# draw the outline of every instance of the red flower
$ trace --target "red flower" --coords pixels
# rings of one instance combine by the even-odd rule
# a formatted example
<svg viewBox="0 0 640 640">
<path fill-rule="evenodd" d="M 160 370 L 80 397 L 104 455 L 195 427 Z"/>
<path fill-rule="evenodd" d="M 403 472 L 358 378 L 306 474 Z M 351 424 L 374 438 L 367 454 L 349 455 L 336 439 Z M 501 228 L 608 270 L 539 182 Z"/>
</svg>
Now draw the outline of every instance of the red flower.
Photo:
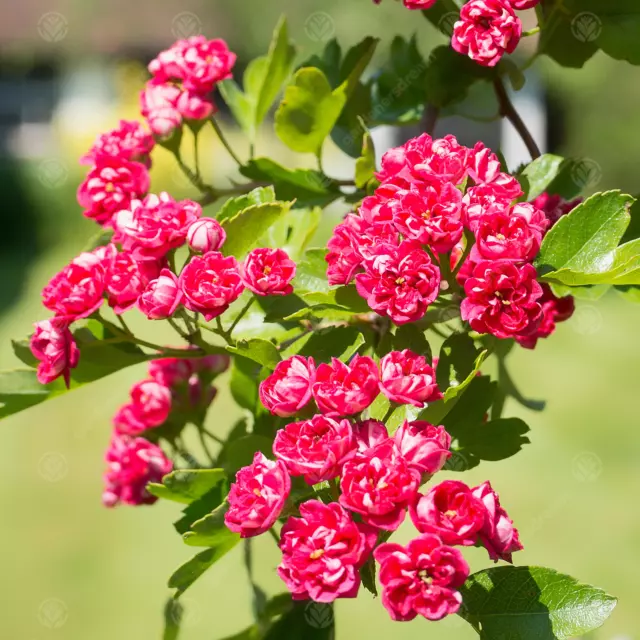
<svg viewBox="0 0 640 640">
<path fill-rule="evenodd" d="M 276 433 L 273 448 L 275 456 L 284 462 L 292 476 L 303 476 L 306 482 L 311 485 L 333 479 L 339 475 L 342 465 L 355 453 L 352 427 L 348 419 L 336 420 L 320 414 L 308 420 L 290 423 Z"/>
<path fill-rule="evenodd" d="M 313 394 L 321 412 L 333 416 L 342 416 L 355 414 L 361 412 L 373 402 L 379 393 L 378 387 L 379 373 L 377 365 L 370 357 L 356 355 L 348 365 L 333 357 L 331 364 L 322 363 L 317 367 L 315 382 L 312 388 Z"/>
<path fill-rule="evenodd" d="M 114 218 L 115 235 L 114 240 L 121 243 L 124 250 L 132 253 L 135 258 L 141 260 L 156 259 L 164 256 L 171 250 L 182 246 L 186 240 L 188 229 L 200 216 L 202 211 L 199 204 L 190 200 L 176 201 L 165 192 L 159 195 L 151 194 L 143 200 L 133 200 L 128 209 L 121 210 Z"/>
<path fill-rule="evenodd" d="M 365 273 L 356 276 L 356 286 L 359 294 L 366 299 L 369 306 L 379 314 L 388 316 L 398 325 L 416 321 L 423 317 L 428 307 L 438 296 L 440 284 L 440 272 L 437 266 L 433 264 L 427 253 L 416 242 L 404 241 L 397 247 L 389 245 L 378 245 L 372 249 L 372 255 L 365 262 Z"/>
<path fill-rule="evenodd" d="M 270 461 L 260 452 L 255 452 L 252 464 L 239 470 L 236 475 L 236 482 L 232 484 L 228 496 L 229 508 L 225 515 L 225 524 L 233 532 L 240 533 L 242 538 L 252 537 L 264 533 L 275 523 L 281 513 L 290 491 L 291 483 L 286 467 L 282 461 Z"/>
<path fill-rule="evenodd" d="M 207 252 L 202 256 L 194 256 L 183 269 L 180 275 L 179 282 L 184 295 L 184 304 L 190 310 L 203 313 L 204 317 L 208 321 L 224 312 L 232 302 L 238 298 L 244 289 L 240 275 L 237 261 L 232 256 L 224 257 L 220 252 Z"/>
<path fill-rule="evenodd" d="M 121 407 L 114 418 L 114 424 L 118 433 L 130 435 L 137 435 L 146 430 L 159 426 L 165 422 L 169 416 L 172 405 L 172 397 L 170 389 L 154 379 L 140 381 L 132 387 L 130 392 L 131 402 Z"/>
<path fill-rule="evenodd" d="M 164 138 L 169 137 L 175 129 L 182 125 L 182 115 L 177 105 L 182 92 L 177 85 L 153 79 L 148 81 L 140 95 L 141 115 L 145 117 L 152 132 L 157 136 Z"/>
<path fill-rule="evenodd" d="M 519 43 L 522 33 L 522 22 L 515 14 L 510 4 L 504 0 L 471 0 L 462 7 L 459 21 L 455 23 L 451 44 L 455 50 L 482 65 L 492 67 L 496 65 L 505 53 L 512 53 Z"/>
<path fill-rule="evenodd" d="M 35 331 L 31 338 L 30 347 L 33 354 L 40 362 L 37 369 L 37 379 L 42 384 L 48 384 L 62 375 L 68 388 L 70 383 L 70 370 L 77 366 L 80 354 L 72 334 L 68 327 L 68 320 L 60 317 L 55 317 L 50 319 L 35 323 Z"/>
<path fill-rule="evenodd" d="M 389 441 L 389 436 L 388 431 L 384 423 L 380 421 L 372 419 L 368 419 L 361 422 L 356 423 L 353 428 L 356 446 L 359 453 L 366 453 L 380 445 Z"/>
<path fill-rule="evenodd" d="M 456 185 L 462 182 L 467 172 L 469 149 L 459 144 L 454 135 L 448 135 L 440 139 L 434 139 L 425 133 L 416 138 L 410 140 L 404 145 L 406 162 L 414 176 L 428 182 L 439 181 L 449 182 Z"/>
<path fill-rule="evenodd" d="M 226 239 L 226 233 L 223 228 L 217 220 L 210 218 L 200 218 L 191 224 L 187 233 L 187 240 L 190 248 L 194 251 L 200 253 L 206 253 L 210 251 L 217 251 L 222 247 Z"/>
<path fill-rule="evenodd" d="M 111 226 L 114 215 L 120 210 L 127 208 L 133 199 L 142 197 L 148 192 L 150 181 L 148 171 L 144 164 L 127 160 L 121 157 L 116 157 L 102 154 L 95 158 L 95 165 L 89 172 L 86 178 L 78 188 L 77 197 L 79 203 L 85 210 L 82 214 L 104 226 Z"/>
<path fill-rule="evenodd" d="M 313 358 L 307 358 L 297 355 L 278 363 L 274 371 L 259 385 L 259 393 L 262 404 L 273 414 L 283 417 L 289 417 L 300 411 L 309 401 L 312 395 L 312 386 L 315 380 L 315 364 Z"/>
<path fill-rule="evenodd" d="M 156 279 L 150 281 L 138 300 L 137 305 L 142 313 L 152 320 L 160 320 L 170 318 L 175 312 L 181 303 L 183 296 L 177 276 L 169 269 L 162 269 L 159 275 Z"/>
<path fill-rule="evenodd" d="M 410 507 L 411 519 L 418 530 L 422 533 L 430 533 L 438 535 L 446 544 L 467 546 L 475 544 L 479 532 L 484 525 L 486 512 L 483 502 L 478 498 L 474 496 L 470 488 L 462 482 L 447 480 L 435 486 L 425 495 L 418 495 Z"/>
<path fill-rule="evenodd" d="M 518 532 L 505 510 L 501 507 L 498 496 L 488 481 L 471 490 L 473 495 L 483 503 L 486 509 L 484 525 L 479 532 L 479 539 L 487 550 L 491 559 L 495 561 L 499 559 L 512 563 L 512 553 L 524 549 L 520 542 Z"/>
<path fill-rule="evenodd" d="M 348 513 L 337 503 L 325 504 L 316 500 L 310 500 L 300 505 L 301 518 L 291 517 L 282 528 L 280 546 L 283 553 L 282 561 L 277 570 L 295 600 L 311 599 L 317 602 L 329 603 L 338 598 L 356 597 L 360 584 L 359 568 L 364 564 L 376 540 L 376 532 L 364 524 L 354 522 Z"/>
<path fill-rule="evenodd" d="M 380 391 L 392 401 L 401 404 L 409 404 L 419 407 L 423 407 L 425 403 L 437 400 L 443 397 L 437 386 L 435 371 L 428 363 L 425 357 L 406 349 L 400 352 L 394 350 L 382 358 L 380 362 L 381 377 L 380 384 Z"/>
<path fill-rule="evenodd" d="M 531 202 L 536 209 L 541 209 L 546 215 L 551 227 L 563 216 L 569 213 L 582 202 L 582 198 L 578 198 L 572 201 L 566 201 L 558 195 L 554 195 L 544 192 Z"/>
<path fill-rule="evenodd" d="M 344 507 L 361 515 L 364 522 L 381 529 L 394 532 L 404 520 L 408 504 L 414 499 L 420 482 L 420 472 L 412 469 L 404 458 L 397 452 L 394 443 L 390 440 L 358 455 L 344 464 L 340 484 L 341 491 L 340 502 Z"/>
<path fill-rule="evenodd" d="M 151 280 L 158 277 L 161 269 L 161 261 L 148 260 L 142 261 L 136 260 L 129 252 L 117 252 L 106 262 L 105 277 L 105 288 L 108 295 L 108 302 L 116 314 L 120 314 L 134 306 L 139 297 Z"/>
<path fill-rule="evenodd" d="M 44 306 L 59 316 L 64 316 L 70 321 L 90 316 L 102 305 L 104 289 L 104 267 L 103 262 L 95 253 L 82 253 L 60 272 L 54 276 L 41 292 Z"/>
<path fill-rule="evenodd" d="M 499 338 L 508 338 L 533 331 L 541 318 L 542 308 L 539 300 L 542 295 L 542 288 L 536 279 L 536 271 L 532 264 L 517 265 L 511 262 L 499 261 L 483 261 L 476 265 L 471 276 L 465 281 L 464 288 L 467 296 L 461 303 L 461 315 L 464 320 L 469 322 L 472 328 L 480 333 L 490 333 Z"/>
<path fill-rule="evenodd" d="M 296 273 L 296 266 L 283 249 L 258 248 L 249 253 L 241 268 L 241 272 L 244 285 L 256 294 L 261 296 L 272 295 L 289 295 L 294 291 L 290 283 Z"/>
<path fill-rule="evenodd" d="M 416 469 L 423 475 L 433 475 L 443 467 L 450 454 L 451 437 L 443 426 L 436 426 L 424 421 L 405 421 L 394 435 L 394 441 L 399 452 L 412 468 Z"/>
<path fill-rule="evenodd" d="M 139 121 L 120 120 L 118 127 L 105 133 L 99 135 L 90 150 L 80 160 L 81 164 L 94 164 L 99 156 L 109 156 L 123 160 L 140 162 L 149 167 L 150 163 L 149 155 L 155 144 L 154 138 L 143 126 Z"/>
<path fill-rule="evenodd" d="M 380 564 L 379 578 L 383 588 L 382 603 L 394 620 L 403 621 L 413 620 L 418 614 L 429 620 L 439 620 L 458 611 L 462 602 L 462 596 L 456 589 L 463 585 L 469 574 L 469 568 L 459 550 L 444 545 L 438 536 L 430 534 L 424 534 L 408 543 L 405 547 L 395 543 L 384 543 L 378 546 L 374 552 L 374 557 Z"/>
<path fill-rule="evenodd" d="M 107 470 L 104 476 L 105 487 L 102 498 L 103 504 L 109 508 L 121 503 L 130 505 L 151 504 L 158 499 L 147 492 L 146 486 L 150 482 L 160 482 L 165 475 L 171 472 L 173 464 L 159 447 L 142 438 L 135 438 L 114 434 L 105 456 Z"/>
</svg>

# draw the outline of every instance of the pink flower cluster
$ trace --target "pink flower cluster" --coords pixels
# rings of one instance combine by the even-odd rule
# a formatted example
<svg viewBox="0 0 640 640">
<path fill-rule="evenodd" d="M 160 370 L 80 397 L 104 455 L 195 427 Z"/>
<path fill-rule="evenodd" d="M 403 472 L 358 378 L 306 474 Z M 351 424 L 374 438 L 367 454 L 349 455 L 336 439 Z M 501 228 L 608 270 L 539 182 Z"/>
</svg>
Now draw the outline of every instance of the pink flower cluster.
<svg viewBox="0 0 640 640">
<path fill-rule="evenodd" d="M 330 284 L 345 285 L 355 280 L 357 290 L 373 310 L 399 324 L 420 320 L 440 293 L 449 289 L 450 282 L 441 287 L 441 267 L 443 259 L 451 264 L 466 295 L 461 305 L 462 317 L 479 333 L 491 333 L 500 338 L 517 338 L 527 345 L 553 331 L 554 322 L 565 318 L 566 314 L 556 314 L 550 302 L 544 311 L 545 299 L 532 262 L 551 223 L 544 210 L 565 212 L 576 203 L 567 205 L 545 194 L 532 203 L 518 202 L 524 194 L 517 180 L 502 170 L 499 158 L 479 141 L 474 148 L 463 147 L 451 134 L 439 140 L 424 134 L 386 153 L 378 177 L 380 184 L 373 195 L 365 198 L 356 214 L 350 214 L 336 227 L 328 244 L 327 273 Z M 466 242 L 462 240 L 465 229 L 474 237 L 464 264 L 459 264 Z"/>
<path fill-rule="evenodd" d="M 152 76 L 140 96 L 141 110 L 153 133 L 162 138 L 170 136 L 174 130 L 180 127 L 184 120 L 190 121 L 207 119 L 216 109 L 210 95 L 219 82 L 229 78 L 237 56 L 231 52 L 223 40 L 207 40 L 202 34 L 178 41 L 151 61 L 148 68 Z"/>
<path fill-rule="evenodd" d="M 229 528 L 244 537 L 259 535 L 272 527 L 285 511 L 295 507 L 290 501 L 291 477 L 302 476 L 309 485 L 328 481 L 338 492 L 337 501 L 328 503 L 313 498 L 298 505 L 299 515 L 289 517 L 282 528 L 280 542 L 282 560 L 277 571 L 295 599 L 310 599 L 320 602 L 332 602 L 337 598 L 356 597 L 360 584 L 359 570 L 372 555 L 380 564 L 379 578 L 383 588 L 382 602 L 394 620 L 409 620 L 421 615 L 433 621 L 458 611 L 462 600 L 458 590 L 470 573 L 457 545 L 483 544 L 492 559 L 511 560 L 511 553 L 522 548 L 517 532 L 488 481 L 472 490 L 460 482 L 444 481 L 422 496 L 418 491 L 420 485 L 443 467 L 450 454 L 451 438 L 443 427 L 419 421 L 405 421 L 392 437 L 383 423 L 372 419 L 358 422 L 318 414 L 311 419 L 292 423 L 277 432 L 273 449 L 275 462 L 257 452 L 253 464 L 240 470 L 230 491 L 225 522 Z M 406 546 L 386 543 L 375 547 L 381 532 L 395 532 L 408 513 L 421 535 Z"/>
<path fill-rule="evenodd" d="M 379 367 L 371 357 L 356 355 L 348 365 L 333 357 L 331 364 L 322 363 L 316 368 L 314 359 L 301 356 L 294 356 L 279 363 L 273 373 L 260 383 L 259 391 L 261 402 L 272 414 L 284 417 L 290 417 L 302 411 L 313 398 L 321 413 L 327 416 L 345 416 L 360 413 L 372 404 L 380 392 L 393 402 L 421 407 L 442 397 L 436 383 L 434 370 L 425 357 L 406 349 L 402 351 L 393 351 L 382 358 Z"/>
<path fill-rule="evenodd" d="M 110 443 L 105 456 L 107 467 L 104 479 L 103 503 L 110 508 L 120 503 L 131 505 L 152 504 L 157 499 L 146 491 L 147 482 L 161 482 L 163 476 L 170 472 L 173 466 L 160 447 L 140 436 L 146 431 L 160 427 L 168 421 L 173 410 L 184 416 L 191 412 L 199 413 L 208 407 L 215 397 L 216 389 L 211 384 L 212 378 L 228 369 L 229 357 L 214 355 L 202 358 L 169 358 L 154 360 L 149 365 L 149 378 L 133 385 L 130 392 L 130 401 L 119 409 L 113 420 L 114 426 Z"/>
</svg>

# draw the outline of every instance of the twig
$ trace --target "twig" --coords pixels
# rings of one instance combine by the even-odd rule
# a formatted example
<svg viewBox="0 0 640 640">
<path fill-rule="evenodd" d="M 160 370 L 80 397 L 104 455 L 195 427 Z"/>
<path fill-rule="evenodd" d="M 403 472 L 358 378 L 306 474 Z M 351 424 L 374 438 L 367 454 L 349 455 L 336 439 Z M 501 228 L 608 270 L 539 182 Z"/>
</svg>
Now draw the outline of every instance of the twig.
<svg viewBox="0 0 640 640">
<path fill-rule="evenodd" d="M 432 136 L 434 132 L 440 112 L 439 108 L 434 106 L 435 105 L 428 104 L 425 108 L 423 115 L 422 126 L 423 131 L 428 134 Z"/>
<path fill-rule="evenodd" d="M 225 148 L 234 161 L 240 166 L 244 165 L 239 158 L 234 152 L 217 122 L 215 118 L 211 118 L 211 122 L 214 129 L 218 137 Z"/>
<path fill-rule="evenodd" d="M 529 131 L 526 125 L 516 110 L 509 97 L 501 78 L 497 77 L 493 82 L 500 109 L 500 113 L 510 121 L 522 139 L 533 159 L 540 157 L 541 153 L 533 137 Z"/>
</svg>

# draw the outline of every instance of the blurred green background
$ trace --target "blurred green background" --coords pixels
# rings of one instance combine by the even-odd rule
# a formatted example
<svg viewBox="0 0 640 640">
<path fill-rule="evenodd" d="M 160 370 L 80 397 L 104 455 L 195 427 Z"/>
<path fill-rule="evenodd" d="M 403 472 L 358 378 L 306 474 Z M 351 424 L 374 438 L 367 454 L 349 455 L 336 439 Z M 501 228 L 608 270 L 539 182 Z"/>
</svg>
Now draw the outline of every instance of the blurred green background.
<svg viewBox="0 0 640 640">
<path fill-rule="evenodd" d="M 76 161 L 97 133 L 114 125 L 118 117 L 136 117 L 136 95 L 145 78 L 141 63 L 189 29 L 199 29 L 210 37 L 225 37 L 243 64 L 265 50 L 279 13 L 286 12 L 302 60 L 335 34 L 346 47 L 369 33 L 382 38 L 379 56 L 383 56 L 394 33 L 417 34 L 423 52 L 444 41 L 421 17 L 390 0 L 377 7 L 366 0 L 311 2 L 174 2 L 142 0 L 135 2 L 22 2 L 18 7 L 4 0 L 0 66 L 0 194 L 3 235 L 0 239 L 0 360 L 4 369 L 16 364 L 8 340 L 28 334 L 31 323 L 45 316 L 38 294 L 51 275 L 82 249 L 94 226 L 82 217 L 74 196 L 84 170 Z M 1 562 L 0 637 L 15 640 L 158 639 L 161 633 L 167 577 L 192 554 L 171 527 L 179 508 L 160 502 L 151 508 L 106 510 L 100 505 L 102 458 L 109 436 L 111 415 L 125 399 L 129 385 L 144 375 L 144 368 L 133 368 L 4 421 L 0 463 Z M 510 359 L 515 379 L 526 394 L 549 401 L 547 411 L 537 415 L 510 404 L 507 413 L 523 417 L 532 426 L 531 443 L 519 456 L 500 463 L 485 463 L 464 476 L 470 484 L 490 478 L 520 530 L 525 547 L 516 562 L 550 566 L 601 587 L 621 599 L 609 623 L 592 637 L 621 640 L 639 637 L 636 569 L 640 560 L 640 517 L 636 499 L 640 482 L 638 419 L 635 405 L 640 364 L 640 344 L 636 338 L 640 309 L 610 294 L 597 301 L 580 302 L 575 317 L 534 352 L 520 350 Z M 572 156 L 587 156 L 598 163 L 602 176 L 592 189 L 621 188 L 632 193 L 640 192 L 640 70 L 598 55 L 581 71 L 562 70 L 543 59 L 536 68 L 550 105 L 550 150 Z M 250 624 L 250 595 L 238 546 L 184 596 L 186 611 L 182 638 L 217 640 Z M 475 633 L 456 617 L 435 625 L 422 620 L 406 624 L 392 623 L 381 605 L 365 592 L 356 600 L 337 603 L 337 638 L 471 639 Z M 260 584 L 271 594 L 283 590 L 274 570 L 279 558 L 272 540 L 266 535 L 254 544 Z M 154 155 L 153 188 L 185 196 L 191 192 L 163 149 Z M 211 138 L 206 146 L 206 171 L 218 185 L 225 183 L 234 168 Z M 222 433 L 237 414 L 222 382 L 222 390 L 210 412 L 210 423 Z M 259 151 L 281 157 L 283 149 L 265 127 Z M 348 174 L 351 165 L 333 152 L 325 163 L 331 175 Z M 488 566 L 486 555 L 473 549 L 468 554 L 473 570 Z M 320 14 L 326 22 L 321 34 L 308 26 Z M 412 530 L 405 525 L 397 538 L 407 540 Z M 230 130 L 230 136 L 241 150 L 244 142 Z M 447 119 L 439 124 L 438 133 L 447 131 Z"/>
</svg>

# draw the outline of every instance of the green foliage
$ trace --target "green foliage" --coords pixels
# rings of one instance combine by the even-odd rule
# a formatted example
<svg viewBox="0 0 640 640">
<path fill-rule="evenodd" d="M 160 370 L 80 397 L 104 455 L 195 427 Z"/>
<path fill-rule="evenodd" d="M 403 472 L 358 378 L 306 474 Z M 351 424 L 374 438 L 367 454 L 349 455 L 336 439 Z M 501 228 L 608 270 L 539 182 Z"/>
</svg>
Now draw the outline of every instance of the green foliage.
<svg viewBox="0 0 640 640">
<path fill-rule="evenodd" d="M 466 334 L 452 334 L 443 344 L 440 352 L 437 370 L 437 380 L 439 389 L 444 393 L 444 402 L 451 401 L 464 391 L 478 373 L 483 362 L 488 354 L 488 350 L 481 350 L 476 347 L 474 341 Z"/>
<path fill-rule="evenodd" d="M 601 626 L 616 606 L 617 600 L 600 589 L 579 583 L 571 577 L 546 568 L 502 566 L 481 571 L 472 575 L 461 589 L 464 605 L 460 613 L 480 634 L 480 638 L 518 638 L 522 640 L 568 640 L 594 630 Z"/>
<path fill-rule="evenodd" d="M 245 209 L 251 206 L 274 202 L 276 198 L 274 188 L 272 185 L 265 187 L 259 187 L 246 194 L 236 197 L 228 199 L 220 209 L 216 216 L 219 222 L 223 222 L 234 217 Z"/>
<path fill-rule="evenodd" d="M 281 359 L 277 349 L 272 342 L 257 338 L 238 341 L 235 346 L 230 346 L 226 349 L 233 354 L 248 358 L 269 369 L 273 370 Z"/>
</svg>

